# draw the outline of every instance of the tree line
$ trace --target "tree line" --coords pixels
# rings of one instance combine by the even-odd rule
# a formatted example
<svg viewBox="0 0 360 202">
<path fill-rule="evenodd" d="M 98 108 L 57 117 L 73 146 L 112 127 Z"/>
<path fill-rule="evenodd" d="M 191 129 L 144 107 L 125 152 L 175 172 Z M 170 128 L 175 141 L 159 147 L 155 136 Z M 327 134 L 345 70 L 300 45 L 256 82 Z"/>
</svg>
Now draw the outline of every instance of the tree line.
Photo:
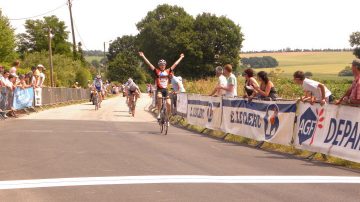
<svg viewBox="0 0 360 202">
<path fill-rule="evenodd" d="M 273 68 L 278 66 L 279 65 L 278 61 L 274 58 L 270 56 L 265 56 L 261 57 L 253 57 L 245 58 L 247 57 L 241 58 L 241 62 L 244 66 L 252 68 Z"/>
<path fill-rule="evenodd" d="M 208 13 L 203 13 L 194 17 L 189 14 L 181 7 L 164 4 L 147 13 L 147 14 L 141 21 L 136 24 L 138 30 L 138 34 L 134 36 L 124 36 L 116 38 L 110 45 L 107 56 L 109 61 L 109 71 L 108 77 L 114 80 L 125 81 L 128 77 L 132 77 L 138 82 L 150 81 L 151 77 L 138 55 L 138 51 L 143 51 L 151 62 L 156 66 L 158 59 L 164 59 L 171 65 L 179 57 L 180 53 L 185 53 L 185 58 L 176 69 L 175 74 L 181 75 L 182 77 L 195 79 L 214 75 L 215 66 L 230 63 L 236 68 L 239 67 L 239 54 L 242 46 L 243 36 L 240 26 L 236 24 L 231 20 L 224 16 L 218 16 Z"/>
</svg>

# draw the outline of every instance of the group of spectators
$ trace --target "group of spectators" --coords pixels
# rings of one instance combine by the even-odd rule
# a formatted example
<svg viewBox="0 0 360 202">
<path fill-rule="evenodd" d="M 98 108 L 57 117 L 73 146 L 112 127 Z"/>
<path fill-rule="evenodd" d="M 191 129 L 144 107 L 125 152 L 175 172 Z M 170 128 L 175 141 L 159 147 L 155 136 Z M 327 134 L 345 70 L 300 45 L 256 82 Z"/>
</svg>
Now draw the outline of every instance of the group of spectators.
<svg viewBox="0 0 360 202">
<path fill-rule="evenodd" d="M 354 80 L 351 86 L 339 100 L 336 100 L 331 91 L 323 84 L 317 81 L 305 77 L 304 71 L 296 71 L 293 75 L 293 79 L 294 83 L 301 86 L 304 92 L 303 96 L 300 97 L 300 101 L 313 103 L 317 102 L 323 105 L 326 103 L 360 105 L 360 59 L 356 59 L 352 61 L 352 71 L 354 76 Z M 244 92 L 244 98 L 248 98 L 250 102 L 253 98 L 264 100 L 275 100 L 282 99 L 278 96 L 274 83 L 270 81 L 268 74 L 264 71 L 257 72 L 257 79 L 255 79 L 255 73 L 253 69 L 249 68 L 242 73 L 242 75 L 245 79 Z M 237 97 L 237 80 L 235 76 L 232 72 L 232 66 L 228 64 L 223 67 L 220 66 L 216 67 L 216 75 L 218 78 L 218 82 L 212 93 L 209 95 L 214 96 Z"/>
<path fill-rule="evenodd" d="M 41 64 L 32 67 L 31 72 L 26 74 L 22 74 L 18 75 L 17 71 L 20 66 L 20 61 L 15 61 L 10 69 L 6 69 L 0 65 L 0 92 L 1 90 L 0 99 L 0 111 L 3 117 L 12 116 L 16 117 L 15 110 L 14 112 L 13 106 L 14 92 L 17 87 L 23 89 L 33 87 L 36 93 L 36 89 L 42 88 L 44 84 L 45 78 L 45 73 L 44 75 L 45 67 Z"/>
</svg>

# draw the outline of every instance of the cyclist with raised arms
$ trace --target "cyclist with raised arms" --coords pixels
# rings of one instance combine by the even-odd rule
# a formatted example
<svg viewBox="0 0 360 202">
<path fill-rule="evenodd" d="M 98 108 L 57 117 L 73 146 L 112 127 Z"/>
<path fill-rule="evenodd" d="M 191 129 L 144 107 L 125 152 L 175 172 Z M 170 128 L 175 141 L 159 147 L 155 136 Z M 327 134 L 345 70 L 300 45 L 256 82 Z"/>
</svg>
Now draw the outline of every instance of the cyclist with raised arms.
<svg viewBox="0 0 360 202">
<path fill-rule="evenodd" d="M 165 96 L 166 100 L 167 116 L 171 115 L 170 114 L 170 108 L 171 104 L 167 87 L 168 87 L 169 81 L 169 76 L 175 68 L 181 61 L 184 57 L 184 54 L 182 53 L 179 58 L 170 68 L 166 69 L 166 61 L 162 59 L 158 61 L 158 67 L 160 68 L 155 68 L 149 61 L 145 56 L 143 52 L 139 52 L 140 57 L 142 57 L 145 62 L 154 73 L 155 74 L 156 90 L 156 94 L 158 101 L 157 103 L 158 113 L 157 119 L 160 119 L 160 111 L 162 103 L 160 99 Z"/>
</svg>

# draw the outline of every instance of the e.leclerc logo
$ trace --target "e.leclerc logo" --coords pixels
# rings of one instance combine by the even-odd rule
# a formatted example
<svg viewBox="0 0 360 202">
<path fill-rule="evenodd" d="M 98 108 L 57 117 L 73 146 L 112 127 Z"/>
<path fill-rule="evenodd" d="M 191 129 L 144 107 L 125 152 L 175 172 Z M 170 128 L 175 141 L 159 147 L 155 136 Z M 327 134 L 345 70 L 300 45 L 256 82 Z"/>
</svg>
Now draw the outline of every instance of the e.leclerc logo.
<svg viewBox="0 0 360 202">
<path fill-rule="evenodd" d="M 309 145 L 312 145 L 315 137 L 317 127 L 318 128 L 323 128 L 322 122 L 323 122 L 325 118 L 323 117 L 324 109 L 325 108 L 317 109 L 316 110 L 316 115 L 313 111 L 311 107 L 310 107 L 301 115 L 300 120 L 298 135 L 299 139 L 299 143 L 300 145 L 310 139 L 311 139 Z"/>
<path fill-rule="evenodd" d="M 264 117 L 264 126 L 265 138 L 266 140 L 270 140 L 276 133 L 279 127 L 280 123 L 280 121 L 278 117 L 279 109 L 279 107 L 275 104 L 270 104 L 267 108 L 266 113 Z"/>
</svg>

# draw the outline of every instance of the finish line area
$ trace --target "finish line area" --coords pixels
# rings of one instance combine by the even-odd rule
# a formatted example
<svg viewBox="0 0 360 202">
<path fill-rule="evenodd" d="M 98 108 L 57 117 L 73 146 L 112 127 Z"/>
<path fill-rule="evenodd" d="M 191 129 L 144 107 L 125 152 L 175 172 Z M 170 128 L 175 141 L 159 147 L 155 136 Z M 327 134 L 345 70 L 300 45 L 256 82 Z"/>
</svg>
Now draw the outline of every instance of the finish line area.
<svg viewBox="0 0 360 202">
<path fill-rule="evenodd" d="M 216 176 L 194 175 L 160 175 L 158 176 L 124 176 L 102 177 L 63 178 L 40 179 L 30 180 L 0 181 L 0 190 L 11 189 L 20 189 L 39 188 L 58 187 L 81 186 L 108 185 L 125 185 L 148 184 L 250 184 L 254 183 L 267 184 L 321 184 L 325 183 L 354 184 L 360 184 L 360 177 L 338 176 Z"/>
</svg>

